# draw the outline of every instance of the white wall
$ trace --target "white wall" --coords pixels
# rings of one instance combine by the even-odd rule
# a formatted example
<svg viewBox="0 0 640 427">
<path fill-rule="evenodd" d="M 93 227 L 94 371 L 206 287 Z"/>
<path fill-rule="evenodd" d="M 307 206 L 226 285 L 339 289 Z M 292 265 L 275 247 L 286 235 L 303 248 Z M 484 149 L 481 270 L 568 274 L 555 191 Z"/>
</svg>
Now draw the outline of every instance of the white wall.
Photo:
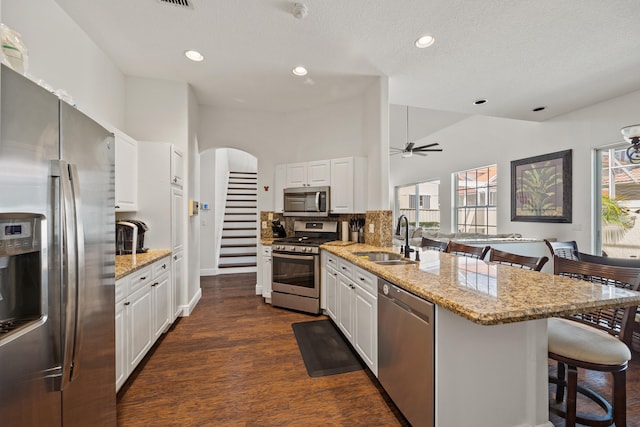
<svg viewBox="0 0 640 427">
<path fill-rule="evenodd" d="M 458 171 L 496 163 L 498 168 L 498 232 L 516 232 L 528 237 L 556 237 L 560 240 L 576 240 L 581 248 L 591 250 L 591 227 L 593 212 L 591 205 L 593 200 L 592 185 L 593 176 L 592 153 L 595 147 L 623 141 L 619 128 L 639 121 L 640 90 L 542 123 L 478 116 L 470 117 L 418 141 L 421 145 L 438 141 L 445 152 L 431 154 L 427 157 L 415 157 L 404 159 L 394 155 L 391 159 L 391 184 L 394 186 L 437 178 L 441 179 L 440 198 L 442 213 L 441 229 L 447 231 L 451 229 L 452 173 Z M 510 161 L 559 151 L 573 148 L 573 224 L 511 222 L 510 217 Z M 392 133 L 400 127 L 406 127 L 404 115 L 393 113 L 400 106 L 393 106 L 391 127 Z M 430 120 L 427 115 L 422 120 Z"/>
<path fill-rule="evenodd" d="M 200 168 L 201 164 L 199 151 L 198 134 L 198 128 L 199 106 L 193 89 L 189 85 L 187 94 L 188 96 L 188 133 L 187 137 L 188 145 L 187 157 L 188 161 L 188 199 L 197 201 L 201 201 L 200 192 L 201 188 L 200 181 Z M 201 293 L 200 288 L 200 219 L 199 215 L 195 215 L 189 219 L 188 228 L 188 262 L 187 266 L 188 282 L 188 293 L 190 300 L 197 296 L 198 300 Z"/>
<path fill-rule="evenodd" d="M 273 192 L 276 164 L 354 156 L 380 156 L 376 151 L 387 134 L 384 113 L 386 109 L 386 79 L 381 83 L 372 85 L 365 94 L 318 108 L 286 114 L 224 110 L 207 107 L 201 107 L 199 139 L 201 150 L 219 147 L 230 147 L 245 151 L 258 158 L 258 202 L 259 210 L 274 210 Z M 385 182 L 384 169 L 377 166 L 374 158 L 374 163 L 369 162 L 369 169 L 375 178 L 374 182 Z M 269 186 L 269 191 L 264 191 L 264 186 Z M 383 203 L 377 200 L 375 204 Z"/>
<path fill-rule="evenodd" d="M 201 162 L 200 175 L 202 200 L 210 205 L 210 209 L 201 212 L 200 245 L 200 272 L 204 275 L 218 275 L 219 250 L 218 249 L 221 242 L 228 178 L 229 171 L 255 172 L 258 166 L 257 158 L 251 154 L 237 149 L 221 148 L 219 149 L 207 149 L 201 153 Z"/>
<path fill-rule="evenodd" d="M 28 73 L 34 81 L 42 79 L 54 89 L 63 89 L 72 96 L 79 109 L 105 126 L 110 127 L 114 126 L 124 130 L 124 102 L 125 96 L 124 75 L 104 53 L 53 0 L 40 0 L 36 2 L 19 0 L 3 0 L 1 4 L 3 23 L 20 33 L 28 49 L 29 61 Z"/>
<path fill-rule="evenodd" d="M 130 136 L 138 140 L 168 142 L 180 148 L 183 152 L 185 164 L 183 189 L 185 196 L 183 208 L 187 213 L 189 199 L 198 200 L 199 163 L 197 125 L 198 108 L 188 83 L 127 76 L 126 81 L 126 100 L 125 104 L 126 128 Z M 185 244 L 183 282 L 187 288 L 180 292 L 182 300 L 177 303 L 184 307 L 193 305 L 200 296 L 199 278 L 197 274 L 199 263 L 198 255 L 199 251 L 199 221 L 186 215 L 182 234 L 186 236 Z M 170 232 L 170 230 L 150 230 L 150 232 Z M 195 263 L 196 273 L 191 270 Z M 195 118 L 189 118 L 190 111 Z"/>
</svg>

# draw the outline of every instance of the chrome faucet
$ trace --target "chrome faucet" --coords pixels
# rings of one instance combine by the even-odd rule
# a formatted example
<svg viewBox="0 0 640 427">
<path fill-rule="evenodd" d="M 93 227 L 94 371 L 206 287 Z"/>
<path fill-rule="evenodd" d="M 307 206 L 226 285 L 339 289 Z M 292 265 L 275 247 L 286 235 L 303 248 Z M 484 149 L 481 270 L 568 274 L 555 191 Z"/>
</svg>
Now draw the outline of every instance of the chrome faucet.
<svg viewBox="0 0 640 427">
<path fill-rule="evenodd" d="M 408 219 L 405 215 L 401 215 L 398 219 L 396 230 L 396 235 L 399 235 L 400 233 L 402 219 L 404 218 L 405 222 L 405 236 L 404 257 L 406 258 L 410 258 L 410 254 L 411 250 L 409 244 L 409 223 Z"/>
</svg>

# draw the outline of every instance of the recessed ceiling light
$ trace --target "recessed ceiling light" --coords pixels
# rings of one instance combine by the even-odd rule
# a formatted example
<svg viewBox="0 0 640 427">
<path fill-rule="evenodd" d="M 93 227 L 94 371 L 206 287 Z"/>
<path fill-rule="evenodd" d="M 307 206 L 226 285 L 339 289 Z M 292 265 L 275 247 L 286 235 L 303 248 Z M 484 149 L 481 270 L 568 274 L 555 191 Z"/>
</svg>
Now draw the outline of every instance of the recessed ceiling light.
<svg viewBox="0 0 640 427">
<path fill-rule="evenodd" d="M 292 73 L 297 76 L 304 76 L 308 74 L 308 71 L 305 67 L 301 66 L 297 66 L 292 69 Z"/>
<path fill-rule="evenodd" d="M 546 107 L 542 106 L 541 107 L 537 107 L 532 110 L 533 112 L 537 112 L 545 110 Z"/>
<path fill-rule="evenodd" d="M 204 60 L 204 56 L 199 52 L 194 50 L 188 50 L 183 54 L 189 59 L 196 62 L 200 62 Z"/>
<path fill-rule="evenodd" d="M 431 35 L 425 34 L 417 39 L 415 42 L 415 46 L 419 48 L 425 48 L 430 46 L 435 42 L 435 38 Z"/>
<path fill-rule="evenodd" d="M 481 105 L 487 102 L 487 99 L 478 99 L 473 102 L 474 105 Z"/>
</svg>

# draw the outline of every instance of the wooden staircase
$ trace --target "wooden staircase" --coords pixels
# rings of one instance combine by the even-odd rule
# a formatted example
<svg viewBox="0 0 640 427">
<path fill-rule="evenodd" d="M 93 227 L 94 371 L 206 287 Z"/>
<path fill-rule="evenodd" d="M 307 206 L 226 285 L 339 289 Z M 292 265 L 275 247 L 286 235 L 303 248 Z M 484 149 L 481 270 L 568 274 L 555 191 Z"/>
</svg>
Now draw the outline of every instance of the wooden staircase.
<svg viewBox="0 0 640 427">
<path fill-rule="evenodd" d="M 257 172 L 236 172 L 230 171 L 229 176 L 226 203 L 218 267 L 224 274 L 231 273 L 256 271 L 257 239 Z"/>
</svg>

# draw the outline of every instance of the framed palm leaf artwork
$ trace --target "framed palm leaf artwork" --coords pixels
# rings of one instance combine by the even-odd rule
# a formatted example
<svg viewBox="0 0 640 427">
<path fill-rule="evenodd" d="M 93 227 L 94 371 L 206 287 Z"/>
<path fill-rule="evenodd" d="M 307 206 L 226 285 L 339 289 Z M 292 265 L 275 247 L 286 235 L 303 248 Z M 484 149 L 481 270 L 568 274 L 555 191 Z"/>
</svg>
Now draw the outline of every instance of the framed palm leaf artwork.
<svg viewBox="0 0 640 427">
<path fill-rule="evenodd" d="M 572 150 L 566 150 L 539 156 L 519 160 L 511 161 L 511 221 L 540 222 L 572 223 Z"/>
</svg>

